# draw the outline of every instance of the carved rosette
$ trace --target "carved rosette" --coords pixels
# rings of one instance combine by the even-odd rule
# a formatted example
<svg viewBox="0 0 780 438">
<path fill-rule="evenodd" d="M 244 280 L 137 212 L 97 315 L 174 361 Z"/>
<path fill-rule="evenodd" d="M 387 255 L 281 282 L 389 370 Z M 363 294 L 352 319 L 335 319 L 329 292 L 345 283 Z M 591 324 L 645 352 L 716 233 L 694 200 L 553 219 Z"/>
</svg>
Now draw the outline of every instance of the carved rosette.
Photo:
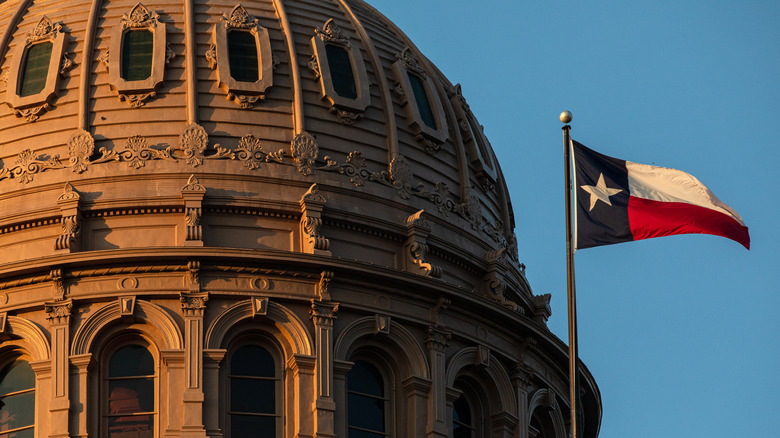
<svg viewBox="0 0 780 438">
<path fill-rule="evenodd" d="M 322 28 L 315 28 L 315 34 L 325 43 L 331 43 L 343 46 L 343 47 L 350 48 L 350 43 L 348 39 L 332 18 L 325 22 Z"/>
<path fill-rule="evenodd" d="M 290 150 L 294 161 L 300 173 L 305 176 L 311 175 L 318 155 L 318 146 L 316 141 L 311 135 L 304 131 L 303 131 L 292 140 Z"/>
<path fill-rule="evenodd" d="M 203 164 L 204 153 L 208 145 L 208 135 L 203 127 L 194 123 L 187 126 L 179 138 L 179 144 L 183 152 L 185 160 L 188 164 L 194 167 Z"/>
<path fill-rule="evenodd" d="M 93 137 L 88 131 L 80 130 L 72 135 L 68 143 L 69 147 L 69 163 L 73 171 L 80 174 L 87 170 L 89 163 L 89 159 L 94 153 L 95 146 Z"/>
</svg>

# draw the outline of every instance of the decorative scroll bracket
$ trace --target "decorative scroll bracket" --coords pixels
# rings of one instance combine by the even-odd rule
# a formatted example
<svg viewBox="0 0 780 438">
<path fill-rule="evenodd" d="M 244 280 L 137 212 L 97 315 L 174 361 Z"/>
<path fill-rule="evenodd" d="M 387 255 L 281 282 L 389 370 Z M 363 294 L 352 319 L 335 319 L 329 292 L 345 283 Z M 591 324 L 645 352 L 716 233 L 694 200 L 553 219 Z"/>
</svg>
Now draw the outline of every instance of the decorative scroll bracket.
<svg viewBox="0 0 780 438">
<path fill-rule="evenodd" d="M 428 250 L 427 237 L 431 230 L 431 226 L 424 217 L 424 210 L 420 210 L 406 219 L 407 235 L 407 239 L 404 245 L 404 258 L 405 270 L 425 276 L 437 278 L 441 277 L 442 271 L 440 267 L 433 266 L 425 260 Z"/>
<path fill-rule="evenodd" d="M 81 227 L 80 198 L 79 194 L 70 183 L 66 183 L 64 191 L 58 198 L 57 201 L 61 211 L 61 217 L 62 230 L 61 234 L 55 241 L 55 252 L 60 253 L 70 253 L 79 251 L 80 247 Z"/>
<path fill-rule="evenodd" d="M 300 201 L 301 212 L 302 214 L 300 223 L 302 251 L 303 253 L 324 255 L 331 255 L 329 248 L 330 243 L 328 239 L 320 235 L 320 230 L 322 223 L 321 213 L 327 201 L 320 193 L 317 185 L 315 182 L 302 197 Z"/>
<path fill-rule="evenodd" d="M 202 208 L 202 202 L 206 192 L 205 186 L 201 185 L 195 175 L 191 175 L 187 183 L 181 190 L 181 194 L 185 204 L 185 215 L 186 235 L 184 243 L 185 246 L 203 246 L 203 241 L 201 220 Z"/>
</svg>

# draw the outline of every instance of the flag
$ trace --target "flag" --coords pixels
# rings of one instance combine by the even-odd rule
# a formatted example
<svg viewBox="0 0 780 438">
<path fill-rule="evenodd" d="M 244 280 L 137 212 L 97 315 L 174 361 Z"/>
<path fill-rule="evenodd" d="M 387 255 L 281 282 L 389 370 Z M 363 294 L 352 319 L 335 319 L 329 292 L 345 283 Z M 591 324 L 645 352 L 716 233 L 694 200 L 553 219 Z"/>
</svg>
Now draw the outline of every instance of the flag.
<svg viewBox="0 0 780 438">
<path fill-rule="evenodd" d="M 737 241 L 748 249 L 750 245 L 748 229 L 738 214 L 714 195 L 710 190 L 690 174 L 678 170 L 630 162 L 602 155 L 572 140 L 572 151 L 574 159 L 574 184 L 576 220 L 575 249 L 581 249 L 629 241 L 679 234 L 699 233 L 717 235 Z"/>
</svg>

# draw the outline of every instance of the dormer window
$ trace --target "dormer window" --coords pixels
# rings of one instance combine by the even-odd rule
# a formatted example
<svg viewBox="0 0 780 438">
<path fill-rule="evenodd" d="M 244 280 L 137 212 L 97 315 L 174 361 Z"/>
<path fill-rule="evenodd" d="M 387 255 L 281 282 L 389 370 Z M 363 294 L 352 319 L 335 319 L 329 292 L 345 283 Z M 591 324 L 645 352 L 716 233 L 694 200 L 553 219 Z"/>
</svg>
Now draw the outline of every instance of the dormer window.
<svg viewBox="0 0 780 438">
<path fill-rule="evenodd" d="M 356 99 L 357 95 L 355 79 L 349 54 L 345 48 L 331 44 L 325 44 L 331 78 L 335 92 L 340 96 L 349 99 Z"/>
<path fill-rule="evenodd" d="M 419 140 L 425 143 L 425 150 L 434 154 L 447 139 L 447 130 L 443 107 L 434 87 L 433 81 L 428 75 L 412 53 L 411 49 L 407 47 L 401 54 L 396 55 L 397 59 L 393 66 L 398 82 L 398 88 L 402 103 L 406 109 L 410 127 Z"/>
<path fill-rule="evenodd" d="M 435 117 L 424 85 L 421 78 L 415 74 L 407 71 L 407 75 L 413 92 L 420 117 L 424 123 L 426 125 L 432 129 L 436 130 L 437 128 Z"/>
<path fill-rule="evenodd" d="M 73 62 L 67 58 L 68 54 L 65 49 L 66 35 L 62 30 L 62 25 L 53 23 L 44 15 L 34 29 L 27 33 L 26 39 L 16 46 L 12 55 L 11 67 L 7 84 L 7 98 L 6 102 L 15 112 L 17 116 L 24 117 L 31 122 L 36 120 L 47 110 L 51 109 L 51 102 L 58 93 L 59 77 L 64 74 L 68 69 L 73 67 Z"/>
<path fill-rule="evenodd" d="M 368 79 L 362 55 L 358 46 L 352 43 L 345 33 L 338 27 L 333 19 L 329 19 L 321 28 L 315 28 L 315 36 L 311 39 L 314 52 L 309 66 L 316 75 L 321 87 L 322 99 L 331 105 L 331 112 L 335 113 L 343 123 L 350 124 L 361 117 L 370 102 L 370 96 L 368 86 Z"/>
<path fill-rule="evenodd" d="M 108 60 L 109 82 L 111 88 L 117 92 L 120 100 L 125 101 L 135 108 L 144 106 L 147 100 L 156 96 L 158 87 L 163 83 L 165 66 L 175 55 L 168 49 L 166 41 L 166 24 L 160 21 L 157 13 L 150 11 L 141 3 L 137 3 L 128 13 L 123 15 L 119 25 L 114 27 L 111 37 Z"/>
<path fill-rule="evenodd" d="M 142 30 L 130 30 L 125 32 L 123 36 L 121 67 L 121 78 L 126 81 L 139 81 L 147 79 L 151 76 L 152 70 L 154 43 L 153 37 L 154 35 L 151 31 L 144 29 Z"/>
<path fill-rule="evenodd" d="M 227 32 L 229 65 L 231 77 L 236 81 L 245 82 L 255 82 L 259 79 L 257 46 L 255 37 L 248 31 L 234 29 Z"/>
<path fill-rule="evenodd" d="M 24 63 L 21 75 L 21 81 L 19 89 L 19 96 L 24 97 L 40 93 L 45 88 L 53 44 L 50 42 L 42 42 L 28 47 L 24 56 Z"/>
<path fill-rule="evenodd" d="M 223 14 L 221 23 L 215 24 L 213 34 L 214 42 L 206 55 L 211 68 L 217 70 L 219 86 L 226 91 L 228 100 L 234 101 L 242 108 L 250 108 L 257 102 L 264 99 L 266 94 L 273 84 L 273 74 L 274 62 L 267 29 L 259 25 L 259 20 L 251 15 L 240 5 L 236 5 L 228 16 Z"/>
</svg>

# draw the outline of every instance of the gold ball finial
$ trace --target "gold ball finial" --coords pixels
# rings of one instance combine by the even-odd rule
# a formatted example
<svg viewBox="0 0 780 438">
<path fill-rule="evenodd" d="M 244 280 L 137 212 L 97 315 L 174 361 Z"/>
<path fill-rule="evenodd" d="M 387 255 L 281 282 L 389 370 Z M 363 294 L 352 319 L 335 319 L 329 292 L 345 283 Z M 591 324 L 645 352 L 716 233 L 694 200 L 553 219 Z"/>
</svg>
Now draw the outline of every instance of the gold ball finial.
<svg viewBox="0 0 780 438">
<path fill-rule="evenodd" d="M 561 113 L 559 117 L 561 122 L 565 124 L 567 124 L 571 122 L 572 118 L 572 113 L 567 110 L 562 112 Z"/>
</svg>

